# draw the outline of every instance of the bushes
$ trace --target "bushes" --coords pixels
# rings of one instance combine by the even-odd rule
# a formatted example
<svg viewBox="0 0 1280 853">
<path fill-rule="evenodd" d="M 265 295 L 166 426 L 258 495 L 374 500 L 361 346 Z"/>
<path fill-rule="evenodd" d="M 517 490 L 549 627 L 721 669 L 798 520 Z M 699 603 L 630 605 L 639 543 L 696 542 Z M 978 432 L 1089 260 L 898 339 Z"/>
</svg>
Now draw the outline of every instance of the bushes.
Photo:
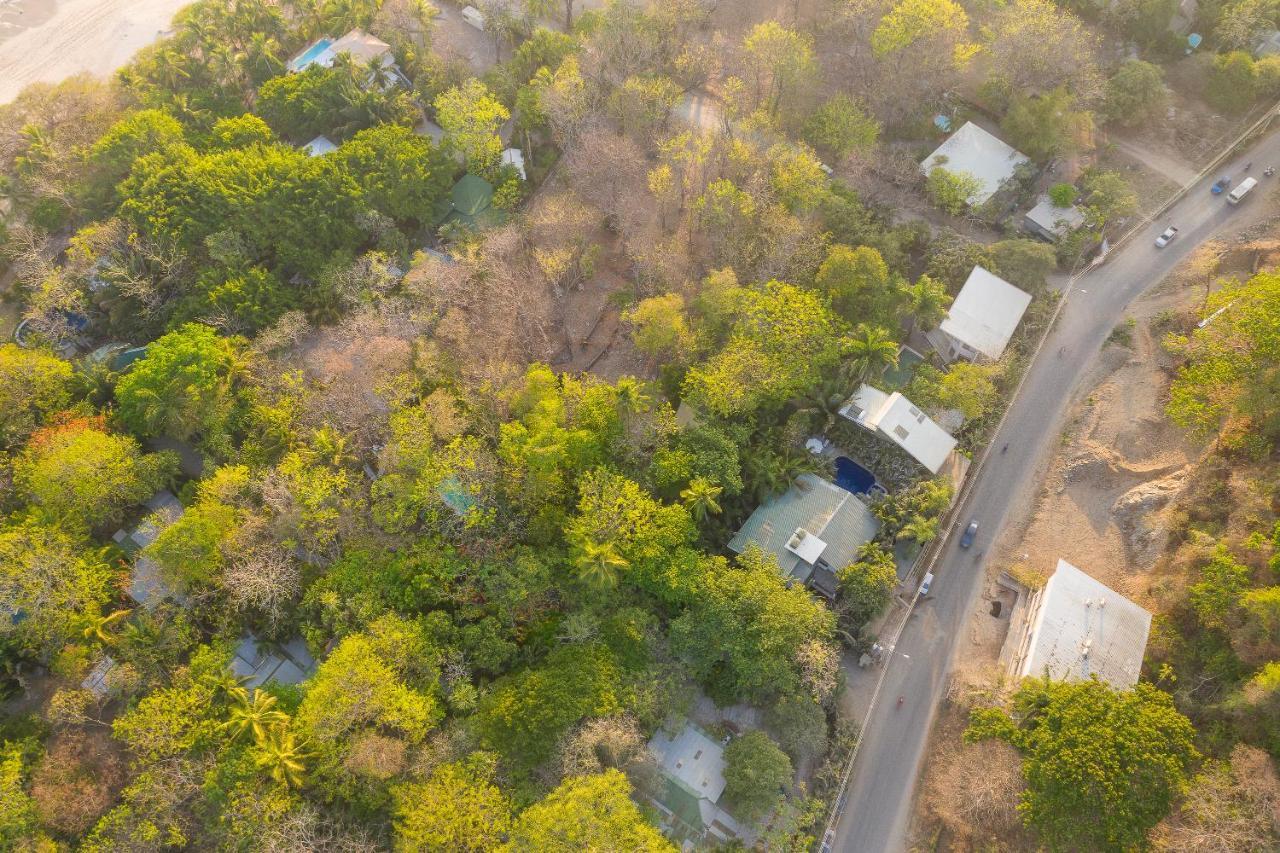
<svg viewBox="0 0 1280 853">
<path fill-rule="evenodd" d="M 724 751 L 725 766 L 724 775 L 726 783 L 724 795 L 736 815 L 750 821 L 756 820 L 770 810 L 781 798 L 792 782 L 793 776 L 791 761 L 768 735 L 757 729 L 731 741 Z"/>
<path fill-rule="evenodd" d="M 1229 113 L 1241 113 L 1253 103 L 1257 93 L 1257 72 L 1253 58 L 1243 51 L 1233 51 L 1215 57 L 1209 76 L 1206 92 L 1206 97 L 1212 105 Z"/>
</svg>

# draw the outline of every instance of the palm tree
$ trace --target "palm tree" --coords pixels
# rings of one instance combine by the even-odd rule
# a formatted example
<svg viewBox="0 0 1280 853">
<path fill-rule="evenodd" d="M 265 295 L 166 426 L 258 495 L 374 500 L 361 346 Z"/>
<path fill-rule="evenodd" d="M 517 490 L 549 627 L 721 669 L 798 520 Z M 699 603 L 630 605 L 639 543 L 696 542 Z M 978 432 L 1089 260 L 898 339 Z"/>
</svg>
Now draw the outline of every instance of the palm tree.
<svg viewBox="0 0 1280 853">
<path fill-rule="evenodd" d="M 844 377 L 852 381 L 860 382 L 890 366 L 896 366 L 898 362 L 898 344 L 886 329 L 881 327 L 859 324 L 845 347 L 845 359 L 841 371 Z"/>
<path fill-rule="evenodd" d="M 230 733 L 232 743 L 247 731 L 252 732 L 255 742 L 262 749 L 267 742 L 274 727 L 287 725 L 290 716 L 276 708 L 277 698 L 261 690 L 255 690 L 251 695 L 242 689 L 233 695 L 234 703 L 231 709 L 230 719 L 223 723 L 220 728 Z"/>
<path fill-rule="evenodd" d="M 305 759 L 310 756 L 305 749 L 305 742 L 298 742 L 292 731 L 286 725 L 277 725 L 268 731 L 263 743 L 259 745 L 255 762 L 259 768 L 267 770 L 272 779 L 278 783 L 287 787 L 301 787 L 305 778 Z"/>
<path fill-rule="evenodd" d="M 153 75 L 156 83 L 166 90 L 171 91 L 178 91 L 182 85 L 182 81 L 189 79 L 191 75 L 185 66 L 186 58 L 180 53 L 171 49 L 160 49 L 152 55 L 153 69 Z"/>
<path fill-rule="evenodd" d="M 945 286 L 927 275 L 923 275 L 909 290 L 911 300 L 912 322 L 925 331 L 935 328 L 945 316 L 952 299 Z"/>
<path fill-rule="evenodd" d="M 381 57 L 376 57 L 369 60 L 366 67 L 368 73 L 366 84 L 369 88 L 383 93 L 392 86 L 396 79 L 394 73 L 389 65 L 384 65 Z"/>
<path fill-rule="evenodd" d="M 700 523 L 710 515 L 719 514 L 722 510 L 717 500 L 723 490 L 722 487 L 703 477 L 694 477 L 686 488 L 680 492 L 681 500 L 695 522 Z"/>
<path fill-rule="evenodd" d="M 606 591 L 615 587 L 618 582 L 619 572 L 630 564 L 617 551 L 615 543 L 611 541 L 597 542 L 590 538 L 584 538 L 576 543 L 575 563 L 581 581 L 588 586 L 599 591 Z"/>
<path fill-rule="evenodd" d="M 814 388 L 803 398 L 797 401 L 797 411 L 812 418 L 811 424 L 817 433 L 824 433 L 830 430 L 838 421 L 841 409 L 849 396 L 846 382 L 839 380 L 825 382 Z"/>
<path fill-rule="evenodd" d="M 248 692 L 244 685 L 248 680 L 248 676 L 237 676 L 228 669 L 222 669 L 205 675 L 202 680 L 204 684 L 213 689 L 215 693 L 222 693 L 229 697 L 233 702 L 248 702 Z"/>
<path fill-rule="evenodd" d="M 910 539 L 922 545 L 932 540 L 937 535 L 938 519 L 930 518 L 917 514 L 910 517 L 898 530 L 895 539 Z"/>
<path fill-rule="evenodd" d="M 646 391 L 645 383 L 631 376 L 623 376 L 615 385 L 619 406 L 633 413 L 639 413 L 644 411 L 651 405 L 651 399 Z"/>
<path fill-rule="evenodd" d="M 261 32 L 254 32 L 246 49 L 246 63 L 254 84 L 258 85 L 279 74 L 284 70 L 284 64 L 279 55 L 280 45 L 276 39 Z"/>
<path fill-rule="evenodd" d="M 748 458 L 744 465 L 745 478 L 750 485 L 757 502 L 763 502 L 786 491 L 790 486 L 792 478 L 786 458 L 782 455 L 771 451 L 757 452 Z"/>
<path fill-rule="evenodd" d="M 85 625 L 83 629 L 83 635 L 86 640 L 95 640 L 104 645 L 109 645 L 115 643 L 115 637 L 108 633 L 107 629 L 129 616 L 131 609 L 123 609 L 102 617 L 100 613 L 86 613 L 83 618 Z"/>
</svg>

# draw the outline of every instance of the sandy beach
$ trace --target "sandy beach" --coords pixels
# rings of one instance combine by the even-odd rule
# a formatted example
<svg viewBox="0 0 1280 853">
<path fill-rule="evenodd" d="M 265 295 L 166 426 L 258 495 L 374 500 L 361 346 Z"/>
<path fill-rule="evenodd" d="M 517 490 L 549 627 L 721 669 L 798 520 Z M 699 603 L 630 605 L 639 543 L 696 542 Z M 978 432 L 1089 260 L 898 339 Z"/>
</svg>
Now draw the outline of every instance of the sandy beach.
<svg viewBox="0 0 1280 853">
<path fill-rule="evenodd" d="M 8 103 L 28 84 L 39 81 L 55 82 L 81 72 L 104 76 L 125 64 L 137 50 L 156 40 L 168 27 L 173 14 L 192 0 L 16 0 L 0 0 L 0 103 Z"/>
</svg>

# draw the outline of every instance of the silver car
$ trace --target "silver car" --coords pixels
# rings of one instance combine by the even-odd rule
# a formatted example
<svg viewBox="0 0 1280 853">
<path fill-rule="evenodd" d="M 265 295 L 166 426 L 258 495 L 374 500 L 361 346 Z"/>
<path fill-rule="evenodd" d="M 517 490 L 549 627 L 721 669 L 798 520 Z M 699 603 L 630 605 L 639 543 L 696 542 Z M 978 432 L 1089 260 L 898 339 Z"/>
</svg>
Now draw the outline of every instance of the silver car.
<svg viewBox="0 0 1280 853">
<path fill-rule="evenodd" d="M 1158 248 L 1163 248 L 1169 244 L 1176 236 L 1179 229 L 1175 226 L 1170 226 L 1160 235 L 1155 239 L 1155 246 Z"/>
</svg>

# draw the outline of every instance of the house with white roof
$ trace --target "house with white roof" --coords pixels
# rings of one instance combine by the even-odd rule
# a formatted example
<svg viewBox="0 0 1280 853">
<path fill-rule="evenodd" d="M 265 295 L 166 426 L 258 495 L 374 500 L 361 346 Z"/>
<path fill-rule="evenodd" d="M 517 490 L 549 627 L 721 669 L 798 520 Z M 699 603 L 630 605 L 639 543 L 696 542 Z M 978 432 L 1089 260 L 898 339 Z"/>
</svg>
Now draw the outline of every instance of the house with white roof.
<svg viewBox="0 0 1280 853">
<path fill-rule="evenodd" d="M 767 501 L 755 510 L 727 545 L 731 550 L 740 554 L 753 545 L 774 556 L 783 575 L 809 585 L 828 597 L 834 596 L 837 572 L 856 560 L 860 548 L 875 537 L 879 530 L 879 522 L 866 503 L 853 493 L 812 473 L 799 476 L 786 492 Z"/>
<path fill-rule="evenodd" d="M 751 834 L 748 828 L 741 825 L 718 804 L 726 786 L 724 744 L 714 739 L 694 723 L 686 723 L 675 735 L 660 729 L 649 742 L 649 750 L 663 776 L 663 782 L 652 802 L 660 814 L 663 831 L 670 837 L 697 845 L 704 841 L 726 843 L 737 837 L 749 838 Z"/>
<path fill-rule="evenodd" d="M 300 73 L 313 66 L 331 68 L 339 56 L 346 55 L 355 63 L 366 66 L 374 62 L 390 73 L 391 85 L 408 82 L 396 64 L 390 45 L 356 27 L 340 38 L 322 37 L 314 42 L 287 63 L 287 70 L 291 73 Z"/>
<path fill-rule="evenodd" d="M 302 147 L 303 151 L 312 157 L 322 156 L 334 152 L 339 147 L 324 135 L 319 135 Z"/>
<path fill-rule="evenodd" d="M 1048 195 L 1041 195 L 1034 206 L 1024 216 L 1024 229 L 1051 242 L 1083 226 L 1085 222 L 1085 215 L 1075 204 L 1064 208 L 1054 205 Z"/>
<path fill-rule="evenodd" d="M 981 205 L 991 198 L 1005 182 L 1012 178 L 1019 166 L 1030 162 L 1028 157 L 972 122 L 967 122 L 921 163 L 921 169 L 927 177 L 938 166 L 957 174 L 962 173 L 970 175 L 979 181 L 980 189 L 969 200 L 972 205 Z"/>
<path fill-rule="evenodd" d="M 863 383 L 840 410 L 840 414 L 882 438 L 899 446 L 933 474 L 938 473 L 956 447 L 957 440 L 899 392 L 887 393 Z"/>
<path fill-rule="evenodd" d="M 1011 617 L 1012 626 L 1001 656 L 1009 673 L 1015 677 L 1048 677 L 1058 680 L 1086 680 L 1095 676 L 1118 689 L 1131 688 L 1139 679 L 1152 618 L 1149 612 L 1066 561 L 1059 558 L 1054 574 L 1041 589 L 1032 592 L 1018 602 Z"/>
<path fill-rule="evenodd" d="M 949 362 L 958 359 L 973 361 L 982 359 L 999 360 L 1031 301 L 1030 295 L 977 265 L 973 270 L 950 307 L 946 317 L 938 327 L 926 333 L 926 337 L 943 358 Z"/>
</svg>

